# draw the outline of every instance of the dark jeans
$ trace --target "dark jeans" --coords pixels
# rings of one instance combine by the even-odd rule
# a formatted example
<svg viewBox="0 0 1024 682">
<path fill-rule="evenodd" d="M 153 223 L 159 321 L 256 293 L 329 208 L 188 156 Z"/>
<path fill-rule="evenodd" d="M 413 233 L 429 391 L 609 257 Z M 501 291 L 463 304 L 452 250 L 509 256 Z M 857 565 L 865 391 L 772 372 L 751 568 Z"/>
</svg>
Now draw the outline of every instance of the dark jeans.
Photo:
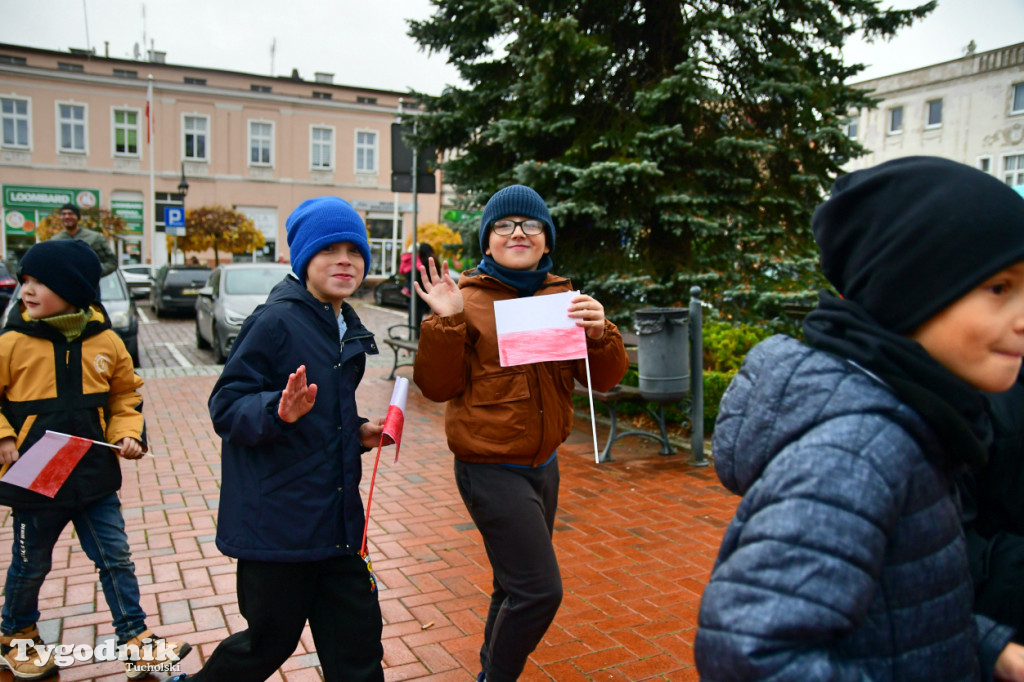
<svg viewBox="0 0 1024 682">
<path fill-rule="evenodd" d="M 38 599 L 39 591 L 51 567 L 53 547 L 69 521 L 73 524 L 83 550 L 97 567 L 106 601 L 113 617 L 113 624 L 118 642 L 124 642 L 145 631 L 145 614 L 139 605 L 140 593 L 130 553 L 118 496 L 113 493 L 83 509 L 65 508 L 13 510 L 14 538 L 11 561 L 7 574 L 0 629 L 5 635 L 34 624 L 39 620 Z"/>
<path fill-rule="evenodd" d="M 455 461 L 455 476 L 460 493 L 474 522 L 481 533 L 493 573 L 493 588 L 480 655 L 481 664 L 488 682 L 512 682 L 522 673 L 529 655 L 533 652 L 553 620 L 561 602 L 563 592 L 560 574 L 552 541 L 553 527 L 557 508 L 559 480 L 558 463 L 556 459 L 546 466 L 534 469 Z"/>
<path fill-rule="evenodd" d="M 239 560 L 236 574 L 238 599 L 241 614 L 248 621 L 248 629 L 229 636 L 218 645 L 201 671 L 194 676 L 195 680 L 214 682 L 261 682 L 271 676 L 294 652 L 308 619 L 326 682 L 383 682 L 382 618 L 377 593 L 371 592 L 369 574 L 363 560 L 357 556 L 346 556 L 321 561 L 286 563 Z"/>
</svg>

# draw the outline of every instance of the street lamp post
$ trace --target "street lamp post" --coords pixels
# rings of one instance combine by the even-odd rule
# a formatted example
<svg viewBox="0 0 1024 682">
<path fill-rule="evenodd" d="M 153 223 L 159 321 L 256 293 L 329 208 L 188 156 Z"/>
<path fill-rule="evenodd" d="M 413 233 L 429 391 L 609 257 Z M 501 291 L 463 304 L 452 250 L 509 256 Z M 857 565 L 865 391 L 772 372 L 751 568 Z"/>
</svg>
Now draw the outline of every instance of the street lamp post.
<svg viewBox="0 0 1024 682">
<path fill-rule="evenodd" d="M 185 176 L 184 161 L 181 161 L 181 178 L 177 187 L 178 191 L 182 198 L 182 214 L 184 217 L 185 211 L 185 197 L 189 188 L 189 185 Z M 171 261 L 174 262 L 174 256 L 177 252 L 177 232 L 176 230 L 173 239 L 173 248 Z"/>
</svg>

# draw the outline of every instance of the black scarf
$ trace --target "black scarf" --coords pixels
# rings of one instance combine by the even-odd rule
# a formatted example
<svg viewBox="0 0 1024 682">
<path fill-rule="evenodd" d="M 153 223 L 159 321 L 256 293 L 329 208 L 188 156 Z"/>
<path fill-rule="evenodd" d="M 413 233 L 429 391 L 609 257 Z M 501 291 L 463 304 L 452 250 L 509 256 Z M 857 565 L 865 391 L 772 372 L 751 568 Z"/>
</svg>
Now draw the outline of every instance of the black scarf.
<svg viewBox="0 0 1024 682">
<path fill-rule="evenodd" d="M 500 265 L 489 255 L 484 255 L 476 269 L 481 272 L 492 276 L 515 289 L 520 297 L 532 296 L 542 285 L 553 266 L 552 261 L 549 254 L 544 254 L 541 259 L 536 270 L 520 270 L 507 268 Z"/>
<path fill-rule="evenodd" d="M 823 291 L 819 298 L 818 307 L 807 316 L 803 325 L 806 342 L 812 347 L 853 361 L 874 373 L 888 384 L 900 399 L 916 411 L 936 433 L 945 450 L 945 461 L 940 463 L 951 469 L 960 469 L 962 465 L 977 466 L 984 464 L 993 438 L 993 430 L 983 393 L 955 375 L 933 358 L 916 341 L 884 329 L 857 304 Z"/>
</svg>

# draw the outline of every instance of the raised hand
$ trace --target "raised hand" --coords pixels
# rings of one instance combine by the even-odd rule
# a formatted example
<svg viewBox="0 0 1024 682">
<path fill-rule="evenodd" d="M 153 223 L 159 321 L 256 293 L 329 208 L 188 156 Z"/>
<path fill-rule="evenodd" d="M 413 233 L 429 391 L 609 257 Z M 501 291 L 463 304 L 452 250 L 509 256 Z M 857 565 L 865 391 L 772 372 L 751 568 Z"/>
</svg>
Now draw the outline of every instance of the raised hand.
<svg viewBox="0 0 1024 682">
<path fill-rule="evenodd" d="M 433 312 L 441 317 L 448 317 L 463 311 L 463 296 L 456 283 L 450 276 L 447 263 L 442 263 L 440 273 L 432 256 L 426 267 L 421 263 L 417 264 L 423 286 L 419 281 L 413 282 L 416 290 L 422 300 L 427 303 Z"/>
<path fill-rule="evenodd" d="M 310 411 L 314 404 L 317 391 L 317 384 L 307 384 L 306 369 L 302 364 L 295 372 L 290 374 L 278 406 L 278 415 L 285 423 L 293 423 Z"/>
<path fill-rule="evenodd" d="M 585 294 L 581 294 L 573 297 L 569 311 L 569 316 L 577 320 L 577 326 L 583 327 L 587 335 L 592 339 L 597 340 L 603 337 L 605 329 L 605 319 L 603 306 L 595 299 Z"/>
</svg>

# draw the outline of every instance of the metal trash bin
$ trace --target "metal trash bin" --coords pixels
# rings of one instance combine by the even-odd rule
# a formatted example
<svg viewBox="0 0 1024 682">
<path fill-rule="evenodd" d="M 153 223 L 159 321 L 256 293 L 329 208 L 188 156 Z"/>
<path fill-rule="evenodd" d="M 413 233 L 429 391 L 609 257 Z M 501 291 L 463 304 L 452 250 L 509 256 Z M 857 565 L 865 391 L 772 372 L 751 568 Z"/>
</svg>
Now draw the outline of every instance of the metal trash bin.
<svg viewBox="0 0 1024 682">
<path fill-rule="evenodd" d="M 635 311 L 634 316 L 638 337 L 638 372 L 640 393 L 645 399 L 662 402 L 678 401 L 686 397 L 690 389 L 690 354 L 689 311 L 684 308 L 644 308 Z"/>
</svg>

